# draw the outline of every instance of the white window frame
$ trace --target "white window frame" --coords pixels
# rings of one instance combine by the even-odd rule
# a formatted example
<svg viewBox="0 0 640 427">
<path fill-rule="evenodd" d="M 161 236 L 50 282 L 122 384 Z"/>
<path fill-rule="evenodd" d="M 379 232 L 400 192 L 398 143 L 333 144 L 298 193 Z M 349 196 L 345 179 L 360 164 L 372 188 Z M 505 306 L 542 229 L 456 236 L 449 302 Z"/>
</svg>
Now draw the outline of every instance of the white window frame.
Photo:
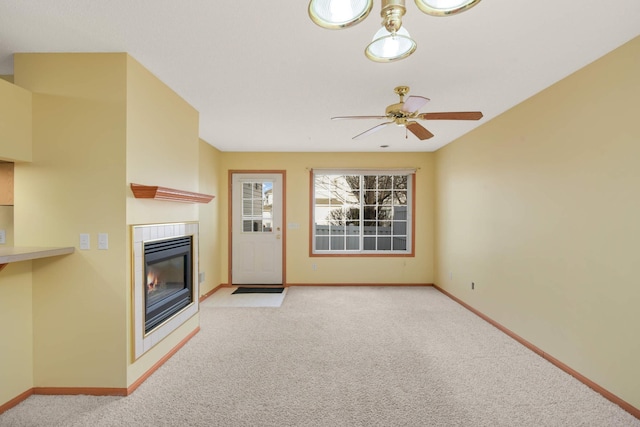
<svg viewBox="0 0 640 427">
<path fill-rule="evenodd" d="M 414 219 L 415 207 L 415 169 L 378 169 L 374 170 L 364 169 L 312 169 L 310 175 L 310 256 L 376 256 L 383 257 L 406 256 L 414 256 L 414 244 L 413 240 L 415 225 Z M 358 249 L 348 249 L 346 243 L 344 248 L 337 249 L 318 248 L 316 220 L 317 205 L 316 198 L 316 177 L 325 175 L 359 176 L 361 184 L 359 190 L 358 203 L 350 206 L 359 206 L 359 211 L 357 235 L 351 236 L 359 238 Z M 363 214 L 365 203 L 362 193 L 365 189 L 362 188 L 363 176 L 383 175 L 407 176 L 406 185 L 406 220 L 400 220 L 406 227 L 405 234 L 396 235 L 400 238 L 406 238 L 405 249 L 400 250 L 388 249 L 365 249 L 364 239 L 372 237 L 367 235 L 364 224 L 365 220 Z M 375 234 L 376 239 L 385 236 Z M 393 242 L 394 237 L 393 232 L 390 236 Z M 349 237 L 349 233 L 347 233 L 342 235 Z"/>
</svg>

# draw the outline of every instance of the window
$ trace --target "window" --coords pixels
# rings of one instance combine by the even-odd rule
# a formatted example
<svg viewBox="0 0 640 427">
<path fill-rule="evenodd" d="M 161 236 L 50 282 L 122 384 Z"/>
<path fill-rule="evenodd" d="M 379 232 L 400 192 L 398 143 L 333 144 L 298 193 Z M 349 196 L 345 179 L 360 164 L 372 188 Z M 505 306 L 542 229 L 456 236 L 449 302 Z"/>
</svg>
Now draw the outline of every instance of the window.
<svg viewBox="0 0 640 427">
<path fill-rule="evenodd" d="M 312 255 L 409 255 L 413 254 L 412 236 L 413 222 L 413 197 L 414 171 L 316 171 L 311 174 L 313 186 L 312 199 Z"/>
<path fill-rule="evenodd" d="M 243 227 L 242 231 L 245 233 L 252 233 L 272 232 L 272 215 L 273 183 L 269 181 L 261 181 L 257 182 L 251 181 L 242 183 L 242 221 Z"/>
</svg>

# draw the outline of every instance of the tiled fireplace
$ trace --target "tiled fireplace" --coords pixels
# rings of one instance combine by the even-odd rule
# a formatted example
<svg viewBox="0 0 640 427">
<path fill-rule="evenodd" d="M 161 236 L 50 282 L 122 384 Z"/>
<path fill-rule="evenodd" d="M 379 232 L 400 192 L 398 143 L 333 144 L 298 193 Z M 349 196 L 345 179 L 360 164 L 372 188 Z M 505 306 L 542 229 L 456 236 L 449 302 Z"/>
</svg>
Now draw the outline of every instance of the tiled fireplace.
<svg viewBox="0 0 640 427">
<path fill-rule="evenodd" d="M 172 223 L 168 224 L 132 225 L 133 263 L 133 296 L 134 314 L 135 358 L 139 357 L 198 312 L 198 223 Z"/>
</svg>

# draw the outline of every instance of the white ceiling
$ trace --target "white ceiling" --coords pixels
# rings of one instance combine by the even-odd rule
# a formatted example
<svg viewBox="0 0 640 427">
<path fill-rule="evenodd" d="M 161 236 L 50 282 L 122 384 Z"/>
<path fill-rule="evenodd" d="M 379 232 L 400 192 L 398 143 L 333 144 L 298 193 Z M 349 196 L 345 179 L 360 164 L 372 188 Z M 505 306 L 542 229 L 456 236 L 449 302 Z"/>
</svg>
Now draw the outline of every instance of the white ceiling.
<svg viewBox="0 0 640 427">
<path fill-rule="evenodd" d="M 346 30 L 328 30 L 318 27 L 307 17 L 308 0 L 223 2 L 212 0 L 1 0 L 0 5 L 0 75 L 13 73 L 12 53 L 20 52 L 128 52 L 200 112 L 200 137 L 222 151 L 408 151 L 434 151 L 640 34 L 640 1 L 636 0 L 485 0 L 458 16 L 434 17 L 422 13 L 411 0 L 406 1 L 407 13 L 402 21 L 418 44 L 416 52 L 406 60 L 385 64 L 370 62 L 362 52 L 381 23 L 379 0 L 366 21 Z M 399 85 L 410 85 L 412 94 L 432 99 L 420 112 L 481 110 L 485 117 L 478 122 L 456 121 L 422 121 L 436 136 L 422 142 L 400 127 L 390 126 L 357 142 L 350 138 L 381 122 L 376 120 L 330 121 L 335 115 L 384 115 L 385 106 L 399 101 L 392 89 Z"/>
</svg>

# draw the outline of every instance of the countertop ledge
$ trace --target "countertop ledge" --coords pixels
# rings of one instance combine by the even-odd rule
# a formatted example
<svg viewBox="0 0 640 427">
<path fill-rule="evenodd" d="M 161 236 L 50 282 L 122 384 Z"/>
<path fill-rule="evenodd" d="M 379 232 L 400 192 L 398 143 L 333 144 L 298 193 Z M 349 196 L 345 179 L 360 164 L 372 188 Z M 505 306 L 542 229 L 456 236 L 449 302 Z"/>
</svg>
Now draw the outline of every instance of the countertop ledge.
<svg viewBox="0 0 640 427">
<path fill-rule="evenodd" d="M 15 262 L 23 261 L 56 256 L 70 254 L 75 251 L 75 247 L 0 247 L 0 270 L 4 264 Z"/>
</svg>

